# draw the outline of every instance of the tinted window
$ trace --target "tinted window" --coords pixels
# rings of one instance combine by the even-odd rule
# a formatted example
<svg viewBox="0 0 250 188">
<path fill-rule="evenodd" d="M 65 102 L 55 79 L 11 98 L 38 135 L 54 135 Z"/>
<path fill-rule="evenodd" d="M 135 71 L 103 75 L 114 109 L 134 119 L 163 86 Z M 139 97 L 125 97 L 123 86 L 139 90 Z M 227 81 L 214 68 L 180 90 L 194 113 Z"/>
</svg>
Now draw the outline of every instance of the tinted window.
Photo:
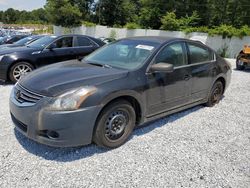
<svg viewBox="0 0 250 188">
<path fill-rule="evenodd" d="M 192 64 L 195 63 L 210 61 L 212 61 L 214 59 L 213 54 L 209 49 L 201 47 L 197 45 L 193 44 L 188 44 L 189 49 L 190 53 L 190 60 Z"/>
<path fill-rule="evenodd" d="M 23 36 L 15 36 L 9 40 L 8 41 L 9 43 L 13 43 L 25 37 Z"/>
<path fill-rule="evenodd" d="M 28 42 L 32 40 L 32 37 L 28 37 L 24 38 L 20 40 L 19 39 L 16 43 L 15 41 L 15 44 L 20 45 L 24 45 Z"/>
<path fill-rule="evenodd" d="M 161 51 L 157 56 L 155 60 L 155 63 L 166 63 L 173 64 L 175 68 L 176 67 L 180 66 L 185 65 L 187 64 L 184 43 L 175 43 L 167 46 L 162 50 Z"/>
<path fill-rule="evenodd" d="M 28 45 L 29 47 L 36 48 L 41 48 L 45 47 L 55 40 L 56 40 L 57 36 L 46 36 L 44 37 L 43 37 L 35 41 Z"/>
<path fill-rule="evenodd" d="M 92 44 L 90 40 L 88 38 L 84 37 L 79 37 L 77 38 L 78 40 L 78 45 L 76 46 L 91 46 Z"/>
<path fill-rule="evenodd" d="M 54 43 L 56 46 L 56 48 L 65 48 L 72 47 L 73 41 L 73 37 L 66 37 L 62 38 L 54 42 Z"/>
</svg>

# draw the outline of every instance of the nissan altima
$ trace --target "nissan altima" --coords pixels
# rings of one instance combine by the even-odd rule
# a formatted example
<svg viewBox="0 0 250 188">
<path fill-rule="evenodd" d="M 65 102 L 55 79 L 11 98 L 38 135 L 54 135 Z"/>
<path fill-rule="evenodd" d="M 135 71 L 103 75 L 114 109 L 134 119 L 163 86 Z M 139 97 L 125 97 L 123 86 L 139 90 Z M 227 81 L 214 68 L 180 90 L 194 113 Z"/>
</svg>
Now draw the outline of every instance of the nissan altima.
<svg viewBox="0 0 250 188">
<path fill-rule="evenodd" d="M 230 82 L 231 76 L 231 66 L 211 49 L 202 43 L 185 39 L 158 37 L 136 37 L 119 40 L 101 48 L 83 59 L 81 63 L 74 61 L 64 62 L 39 69 L 23 77 L 14 87 L 10 97 L 10 113 L 17 130 L 32 140 L 51 146 L 63 147 L 87 145 L 93 142 L 102 147 L 115 148 L 125 143 L 132 133 L 133 129 L 145 123 L 200 104 L 204 104 L 210 107 L 218 103 L 221 99 Z"/>
</svg>

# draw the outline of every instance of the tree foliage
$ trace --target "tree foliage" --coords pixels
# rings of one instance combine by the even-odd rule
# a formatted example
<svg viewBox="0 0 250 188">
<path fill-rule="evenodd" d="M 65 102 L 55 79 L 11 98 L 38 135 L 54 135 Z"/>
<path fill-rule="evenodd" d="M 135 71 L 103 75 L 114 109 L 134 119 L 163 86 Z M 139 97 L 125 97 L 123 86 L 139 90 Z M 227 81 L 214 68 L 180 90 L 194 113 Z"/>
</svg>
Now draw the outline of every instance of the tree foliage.
<svg viewBox="0 0 250 188">
<path fill-rule="evenodd" d="M 175 13 L 173 12 L 166 12 L 168 13 L 164 16 L 163 17 L 161 20 L 162 24 L 161 29 L 165 30 L 176 31 L 180 29 L 180 22 L 176 17 Z"/>
<path fill-rule="evenodd" d="M 231 28 L 241 29 L 243 33 L 242 26 L 250 27 L 250 14 L 247 12 L 250 7 L 250 0 L 47 0 L 45 8 L 40 9 L 29 12 L 10 9 L 4 11 L 0 11 L 0 22 L 9 23 L 50 23 L 67 27 L 72 27 L 77 26 L 84 22 L 91 22 L 95 24 L 100 24 L 110 26 L 135 28 L 139 27 L 148 29 L 150 28 L 154 29 L 177 30 L 177 29 L 184 30 L 195 28 L 205 29 L 203 28 L 213 29 L 216 27 L 223 29 L 225 25 Z"/>
<path fill-rule="evenodd" d="M 46 11 L 42 8 L 34 10 L 30 12 L 26 11 L 21 11 L 10 8 L 5 11 L 0 11 L 0 22 L 3 22 L 8 24 L 21 23 L 48 23 L 48 21 L 46 15 Z"/>
<path fill-rule="evenodd" d="M 48 14 L 48 18 L 51 23 L 56 25 L 58 26 L 67 27 L 71 27 L 80 26 L 81 24 L 82 17 L 82 13 L 74 2 L 69 0 L 47 0 L 47 4 L 45 6 L 45 10 L 46 10 Z"/>
</svg>

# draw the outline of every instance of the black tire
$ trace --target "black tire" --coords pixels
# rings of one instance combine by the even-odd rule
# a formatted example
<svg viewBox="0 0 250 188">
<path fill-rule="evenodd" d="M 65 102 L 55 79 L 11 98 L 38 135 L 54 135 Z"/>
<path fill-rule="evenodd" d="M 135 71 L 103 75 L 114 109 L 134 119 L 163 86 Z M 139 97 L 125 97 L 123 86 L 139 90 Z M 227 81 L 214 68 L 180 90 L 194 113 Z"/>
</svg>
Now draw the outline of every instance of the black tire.
<svg viewBox="0 0 250 188">
<path fill-rule="evenodd" d="M 208 102 L 207 100 L 206 106 L 211 107 L 212 107 L 216 104 L 218 104 L 221 99 L 223 95 L 224 89 L 223 85 L 221 81 L 216 81 L 213 86 L 209 95 Z"/>
<path fill-rule="evenodd" d="M 10 68 L 9 74 L 9 78 L 11 82 L 16 83 L 21 77 L 22 76 L 34 70 L 34 66 L 31 64 L 27 62 L 19 62 L 15 64 Z M 20 73 L 19 75 L 18 73 L 18 69 Z M 22 68 L 22 72 L 21 70 Z"/>
<path fill-rule="evenodd" d="M 135 126 L 136 118 L 135 110 L 134 109 L 129 102 L 128 102 L 124 100 L 120 100 L 114 102 L 110 104 L 102 111 L 97 120 L 96 127 L 95 131 L 94 132 L 93 141 L 99 146 L 107 148 L 116 148 L 120 146 L 125 143 L 130 136 Z"/>
</svg>

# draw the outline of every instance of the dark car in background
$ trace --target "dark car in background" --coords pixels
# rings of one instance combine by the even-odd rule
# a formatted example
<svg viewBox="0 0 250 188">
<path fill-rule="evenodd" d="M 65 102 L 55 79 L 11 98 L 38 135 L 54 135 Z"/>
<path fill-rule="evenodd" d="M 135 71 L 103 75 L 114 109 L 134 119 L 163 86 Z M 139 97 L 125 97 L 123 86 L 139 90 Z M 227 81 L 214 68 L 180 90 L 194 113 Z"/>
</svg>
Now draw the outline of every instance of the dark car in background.
<svg viewBox="0 0 250 188">
<path fill-rule="evenodd" d="M 46 36 L 39 39 L 33 42 L 26 46 L 0 50 L 0 80 L 9 80 L 13 82 L 19 81 L 20 77 L 28 73 L 37 68 L 54 63 L 75 59 L 80 59 L 94 51 L 105 44 L 105 43 L 98 39 L 92 37 L 81 35 L 65 35 L 61 36 Z"/>
<path fill-rule="evenodd" d="M 22 78 L 13 89 L 10 98 L 10 110 L 12 119 L 16 126 L 17 130 L 34 140 L 47 145 L 64 147 L 69 146 L 77 146 L 89 144 L 93 141 L 97 144 L 104 147 L 113 148 L 120 146 L 129 138 L 135 126 L 139 126 L 145 123 L 170 114 L 201 104 L 212 106 L 218 103 L 230 82 L 231 76 L 231 67 L 225 60 L 217 55 L 213 50 L 199 42 L 183 39 L 159 37 L 137 37 L 120 40 L 107 45 L 84 58 L 82 62 L 72 61 L 56 64 L 39 69 Z"/>
<path fill-rule="evenodd" d="M 27 37 L 26 37 L 17 41 L 17 42 L 12 43 L 14 44 L 8 44 L 0 45 L 0 52 L 1 54 L 1 50 L 8 48 L 11 48 L 24 46 L 29 44 L 45 36 L 46 35 L 32 35 Z"/>
<path fill-rule="evenodd" d="M 8 44 L 12 44 L 28 36 L 29 35 L 14 35 L 10 36 L 6 36 L 0 39 L 0 45 Z"/>
</svg>

